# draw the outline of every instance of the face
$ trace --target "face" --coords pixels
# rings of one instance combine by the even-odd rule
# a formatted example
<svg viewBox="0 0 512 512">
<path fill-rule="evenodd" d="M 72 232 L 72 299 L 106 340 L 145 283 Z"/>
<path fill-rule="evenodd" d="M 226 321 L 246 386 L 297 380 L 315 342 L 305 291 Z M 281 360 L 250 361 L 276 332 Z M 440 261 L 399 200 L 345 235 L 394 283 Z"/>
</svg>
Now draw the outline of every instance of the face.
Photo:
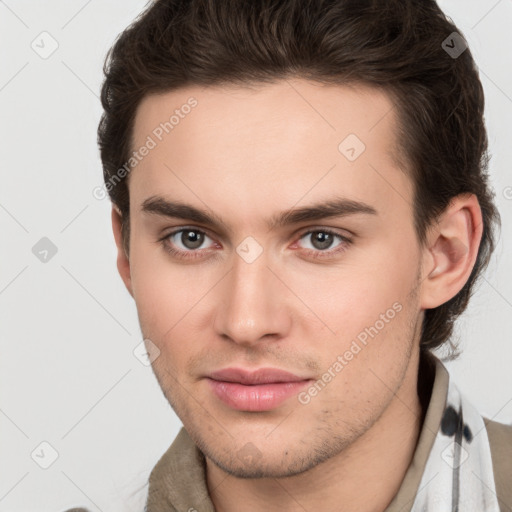
<svg viewBox="0 0 512 512">
<path fill-rule="evenodd" d="M 387 411 L 404 385 L 416 393 L 411 360 L 418 343 L 418 322 L 421 312 L 418 290 L 422 255 L 413 229 L 412 180 L 392 161 L 396 120 L 392 104 L 384 92 L 368 87 L 327 86 L 298 79 L 248 89 L 191 87 L 145 98 L 139 107 L 134 126 L 133 150 L 149 147 L 129 176 L 131 234 L 129 276 L 124 279 L 136 302 L 142 334 L 151 341 L 149 353 L 158 354 L 152 365 L 162 390 L 192 438 L 211 461 L 229 473 L 240 476 L 285 476 L 303 472 L 355 442 Z"/>
</svg>

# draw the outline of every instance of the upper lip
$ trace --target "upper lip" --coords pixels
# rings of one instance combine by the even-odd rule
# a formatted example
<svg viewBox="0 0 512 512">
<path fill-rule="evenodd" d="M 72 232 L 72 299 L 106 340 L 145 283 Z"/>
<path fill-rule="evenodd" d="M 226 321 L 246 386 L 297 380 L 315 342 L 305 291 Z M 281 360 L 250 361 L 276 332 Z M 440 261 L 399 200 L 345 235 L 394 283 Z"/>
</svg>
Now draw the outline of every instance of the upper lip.
<svg viewBox="0 0 512 512">
<path fill-rule="evenodd" d="M 279 383 L 298 382 L 310 379 L 307 377 L 301 377 L 286 371 L 275 368 L 262 368 L 251 371 L 240 368 L 227 368 L 210 373 L 208 377 L 214 380 L 221 381 L 239 383 L 249 385 L 260 384 Z"/>
</svg>

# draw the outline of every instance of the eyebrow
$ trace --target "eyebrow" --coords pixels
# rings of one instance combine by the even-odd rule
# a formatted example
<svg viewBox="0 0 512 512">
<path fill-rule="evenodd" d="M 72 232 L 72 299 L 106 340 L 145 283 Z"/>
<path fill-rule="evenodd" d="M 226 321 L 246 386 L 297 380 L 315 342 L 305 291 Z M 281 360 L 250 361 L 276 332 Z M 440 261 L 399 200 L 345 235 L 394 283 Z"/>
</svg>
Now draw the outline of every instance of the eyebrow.
<svg viewBox="0 0 512 512">
<path fill-rule="evenodd" d="M 296 224 L 307 221 L 315 221 L 328 218 L 341 217 L 358 214 L 378 215 L 377 210 L 371 206 L 362 202 L 341 198 L 335 198 L 323 202 L 303 207 L 286 210 L 267 219 L 266 224 L 269 230 Z M 151 196 L 142 203 L 141 211 L 144 213 L 153 214 L 165 217 L 185 219 L 214 227 L 226 229 L 226 225 L 220 217 L 210 211 L 202 209 L 177 201 L 171 201 L 159 196 Z"/>
</svg>

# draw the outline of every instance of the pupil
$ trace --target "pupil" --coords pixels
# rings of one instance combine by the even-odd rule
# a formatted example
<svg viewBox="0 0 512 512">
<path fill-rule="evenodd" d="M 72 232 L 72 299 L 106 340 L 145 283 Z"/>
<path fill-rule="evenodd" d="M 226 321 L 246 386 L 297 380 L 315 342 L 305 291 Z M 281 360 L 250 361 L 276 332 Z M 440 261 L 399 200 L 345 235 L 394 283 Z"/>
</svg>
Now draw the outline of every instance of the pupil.
<svg viewBox="0 0 512 512">
<path fill-rule="evenodd" d="M 322 232 L 317 232 L 315 237 L 313 237 L 313 246 L 314 244 L 317 249 L 325 249 L 329 247 L 331 245 L 332 241 L 332 235 L 328 233 Z"/>
<path fill-rule="evenodd" d="M 200 247 L 203 241 L 203 235 L 195 231 L 188 231 L 182 233 L 182 242 L 186 248 L 194 249 Z"/>
</svg>

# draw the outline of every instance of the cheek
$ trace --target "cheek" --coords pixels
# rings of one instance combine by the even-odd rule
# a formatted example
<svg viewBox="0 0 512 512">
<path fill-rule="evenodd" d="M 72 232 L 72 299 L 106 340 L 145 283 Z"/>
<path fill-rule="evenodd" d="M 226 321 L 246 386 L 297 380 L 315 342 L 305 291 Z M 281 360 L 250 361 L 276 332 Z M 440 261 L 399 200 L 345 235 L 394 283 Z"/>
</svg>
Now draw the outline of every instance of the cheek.
<svg viewBox="0 0 512 512">
<path fill-rule="evenodd" d="M 318 395 L 317 409 L 326 403 L 332 408 L 334 417 L 341 415 L 349 422 L 364 422 L 382 409 L 383 405 L 389 401 L 403 379 L 408 366 L 415 333 L 413 329 L 415 310 L 411 303 L 403 304 L 396 302 L 388 308 L 386 301 L 382 307 L 377 303 L 372 304 L 364 303 L 363 311 L 356 315 L 344 315 L 345 323 L 341 321 L 335 326 L 337 335 L 326 339 L 330 341 L 323 346 L 322 353 L 317 355 L 322 358 L 322 382 L 330 381 Z"/>
<path fill-rule="evenodd" d="M 134 287 L 134 294 L 140 326 L 144 337 L 149 339 L 160 349 L 160 355 L 154 364 L 154 371 L 166 380 L 166 369 L 173 374 L 182 372 L 190 355 L 200 350 L 204 341 L 211 338 L 211 333 L 204 331 L 208 315 L 205 308 L 209 308 L 208 293 L 219 279 L 210 269 L 198 270 L 198 265 L 182 266 L 170 264 L 165 255 L 153 256 L 143 248 L 139 251 L 134 251 L 132 279 Z"/>
<path fill-rule="evenodd" d="M 160 248 L 146 248 L 142 246 L 133 251 L 131 264 L 132 268 L 131 277 L 137 309 L 142 321 L 154 331 L 161 335 L 170 329 L 195 306 L 209 289 L 208 282 L 204 271 L 198 271 L 198 266 L 181 266 L 172 264 Z"/>
<path fill-rule="evenodd" d="M 387 245 L 376 248 L 374 258 L 368 258 L 359 266 L 353 265 L 348 271 L 342 270 L 326 281 L 322 290 L 312 288 L 305 299 L 312 309 L 319 312 L 319 317 L 335 334 L 326 331 L 322 345 L 322 361 L 324 369 L 332 366 L 338 355 L 346 356 L 343 373 L 346 376 L 338 380 L 338 386 L 347 378 L 343 385 L 348 386 L 363 379 L 370 388 L 378 384 L 373 375 L 368 375 L 368 367 L 378 367 L 397 368 L 397 373 L 401 372 L 414 336 L 413 326 L 420 307 L 411 292 L 417 284 L 417 255 L 410 250 L 406 255 L 400 246 Z M 315 331 L 310 327 L 309 338 L 314 339 Z"/>
<path fill-rule="evenodd" d="M 355 255 L 337 268 L 313 270 L 316 274 L 304 276 L 297 272 L 289 278 L 297 294 L 317 315 L 322 322 L 344 339 L 352 338 L 365 328 L 371 326 L 380 319 L 380 315 L 388 313 L 387 318 L 394 319 L 398 309 L 402 309 L 410 299 L 410 293 L 416 284 L 418 266 L 417 255 L 409 251 L 406 255 L 401 248 L 385 244 L 375 245 L 371 251 Z"/>
</svg>

